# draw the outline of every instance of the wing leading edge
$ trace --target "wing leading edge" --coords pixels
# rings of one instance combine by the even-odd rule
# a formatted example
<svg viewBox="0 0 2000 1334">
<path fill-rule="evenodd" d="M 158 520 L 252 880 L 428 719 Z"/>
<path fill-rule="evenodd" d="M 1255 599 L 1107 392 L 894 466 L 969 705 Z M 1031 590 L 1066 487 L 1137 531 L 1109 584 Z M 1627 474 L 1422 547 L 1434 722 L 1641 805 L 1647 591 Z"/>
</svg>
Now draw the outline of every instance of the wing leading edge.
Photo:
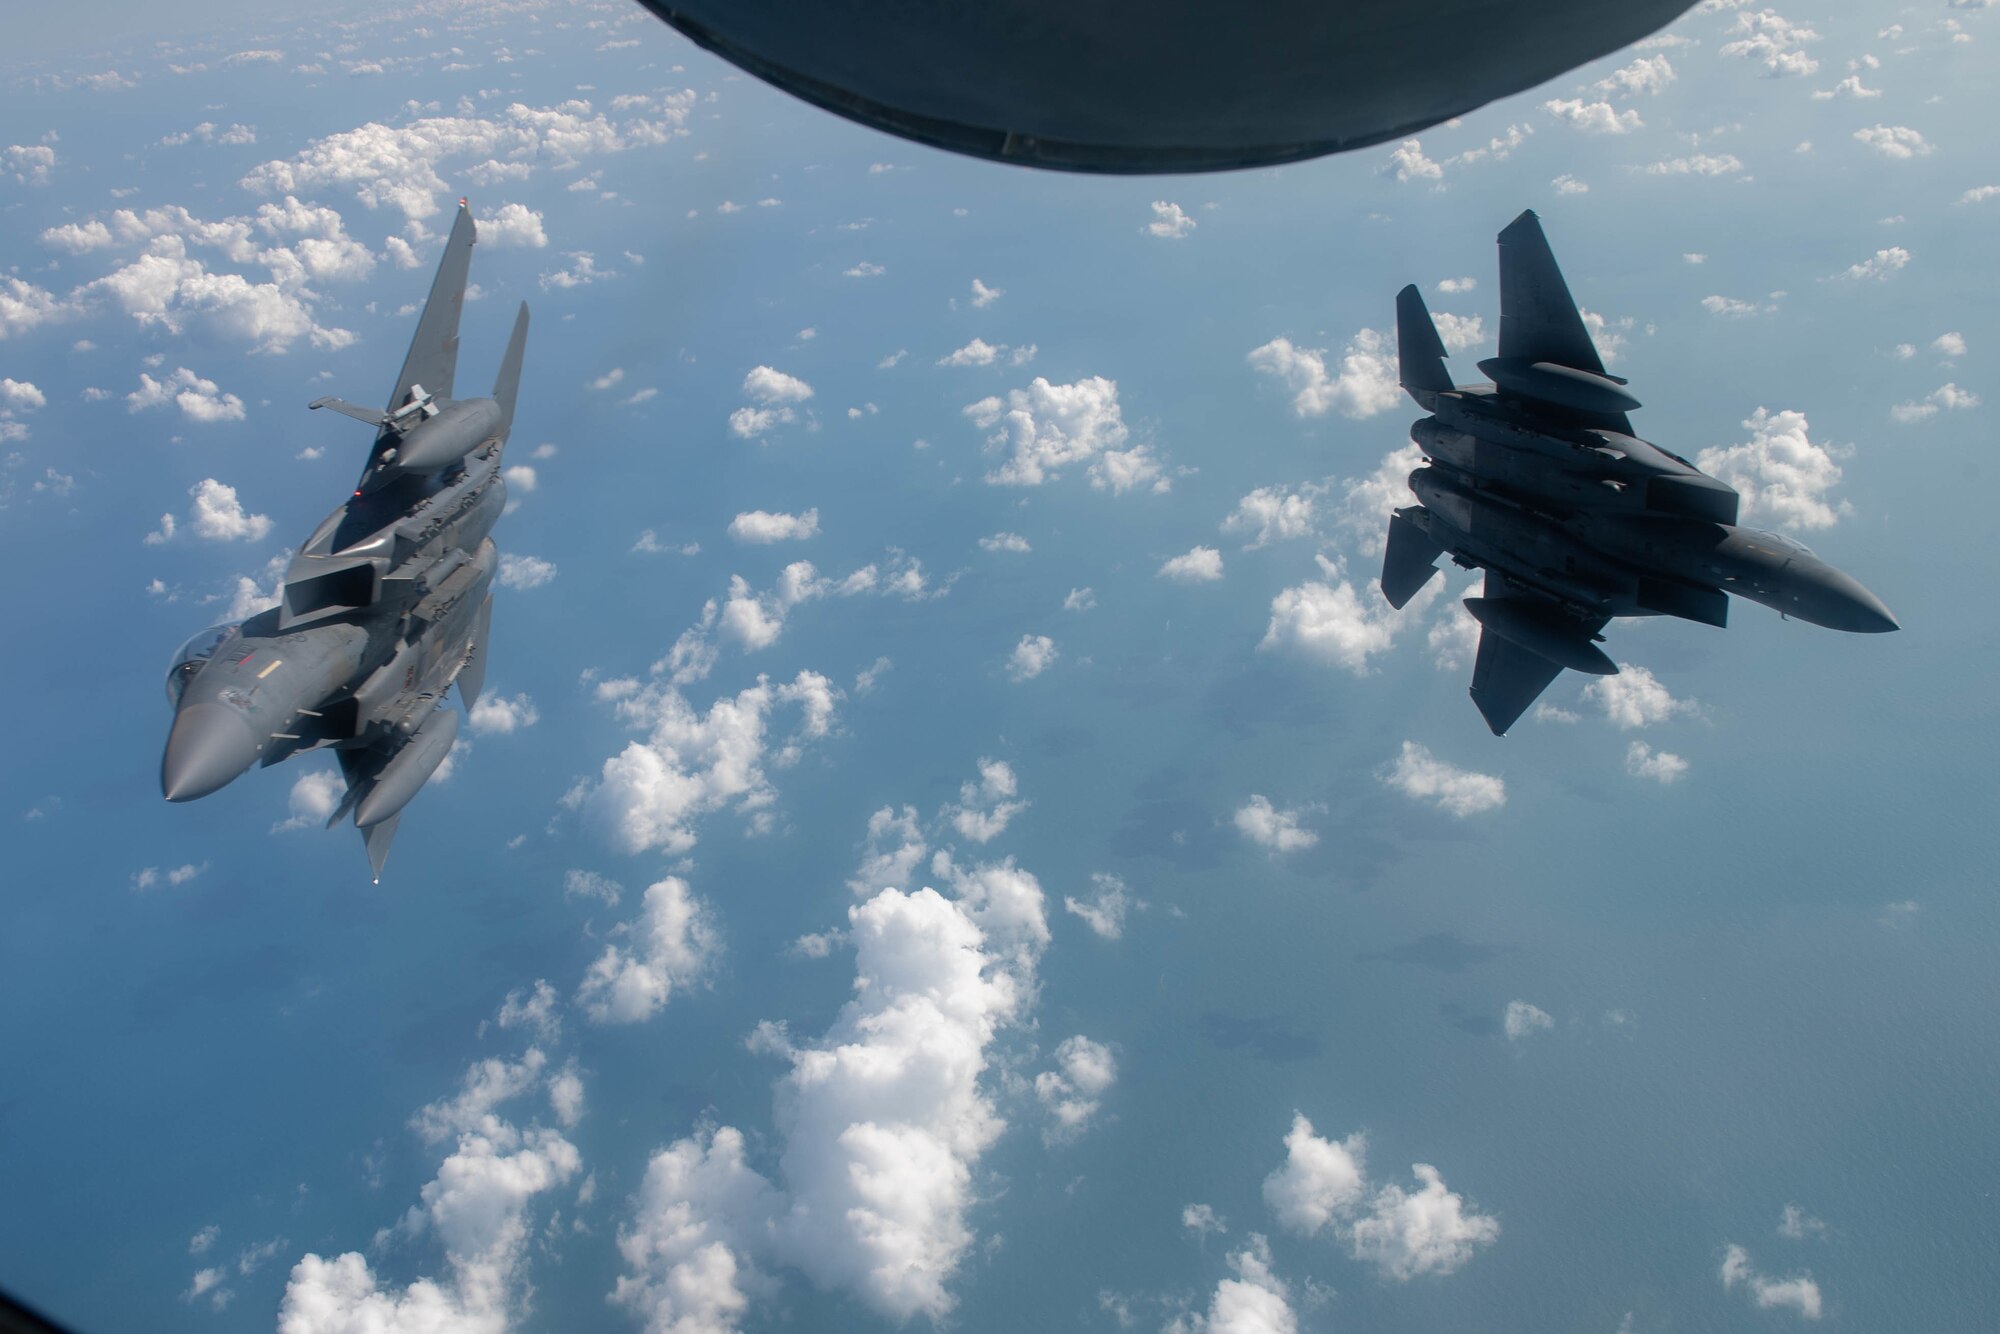
<svg viewBox="0 0 2000 1334">
<path fill-rule="evenodd" d="M 452 397 L 459 340 L 459 326 L 468 278 L 471 250 L 476 241 L 476 227 L 467 204 L 462 199 L 436 275 L 403 367 L 387 407 L 392 414 L 407 401 L 412 387 L 420 384 L 426 392 L 441 400 Z"/>
</svg>

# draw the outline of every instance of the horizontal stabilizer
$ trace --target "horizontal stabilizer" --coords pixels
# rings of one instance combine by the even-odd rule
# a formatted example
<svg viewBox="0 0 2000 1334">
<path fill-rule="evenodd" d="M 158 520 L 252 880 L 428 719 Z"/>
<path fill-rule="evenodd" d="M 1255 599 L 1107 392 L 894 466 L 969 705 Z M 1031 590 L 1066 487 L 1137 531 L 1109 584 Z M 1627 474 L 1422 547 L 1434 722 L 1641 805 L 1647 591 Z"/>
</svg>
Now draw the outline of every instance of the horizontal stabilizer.
<svg viewBox="0 0 2000 1334">
<path fill-rule="evenodd" d="M 1618 668 L 1591 639 L 1596 629 L 1562 612 L 1555 604 L 1541 599 L 1517 597 L 1485 598 L 1466 598 L 1463 605 L 1485 631 L 1509 641 L 1517 647 L 1544 658 L 1558 666 L 1593 675 L 1616 675 Z"/>
<path fill-rule="evenodd" d="M 1727 628 L 1728 596 L 1719 589 L 1641 576 L 1637 582 L 1637 602 L 1647 610 L 1721 628 Z"/>
<path fill-rule="evenodd" d="M 1533 210 L 1526 210 L 1498 234 L 1501 299 L 1500 357 L 1524 365 L 1542 361 L 1602 375 L 1605 370 Z"/>
<path fill-rule="evenodd" d="M 492 396 L 500 406 L 504 431 L 511 429 L 529 325 L 529 308 L 524 301 L 520 307 L 494 387 Z"/>
<path fill-rule="evenodd" d="M 1446 350 L 1417 287 L 1413 284 L 1402 289 L 1397 298 L 1397 317 L 1399 384 L 1422 406 L 1431 407 L 1427 395 L 1452 391 L 1454 385 L 1444 364 Z"/>
<path fill-rule="evenodd" d="M 1481 634 L 1470 695 L 1495 736 L 1503 735 L 1563 670 L 1559 665 L 1508 640 L 1488 629 Z"/>
<path fill-rule="evenodd" d="M 1412 521 L 1398 512 L 1391 514 L 1381 577 L 1381 590 L 1391 606 L 1400 610 L 1437 574 L 1435 562 L 1444 549 Z"/>
<path fill-rule="evenodd" d="M 390 413 L 405 405 L 413 386 L 420 385 L 433 397 L 443 400 L 452 398 L 459 339 L 459 328 L 476 228 L 468 207 L 462 199 L 436 275 L 403 367 L 388 405 Z"/>
<path fill-rule="evenodd" d="M 309 409 L 329 408 L 344 415 L 378 427 L 388 419 L 386 413 L 331 396 L 325 396 L 308 403 Z"/>
</svg>

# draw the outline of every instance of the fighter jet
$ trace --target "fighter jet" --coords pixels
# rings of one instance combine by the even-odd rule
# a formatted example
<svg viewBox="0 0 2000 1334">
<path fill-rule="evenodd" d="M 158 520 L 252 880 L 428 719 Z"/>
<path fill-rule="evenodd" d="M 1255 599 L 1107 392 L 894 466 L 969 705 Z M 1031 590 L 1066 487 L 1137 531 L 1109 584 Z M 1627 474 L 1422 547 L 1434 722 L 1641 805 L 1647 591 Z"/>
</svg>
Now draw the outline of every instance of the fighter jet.
<svg viewBox="0 0 2000 1334">
<path fill-rule="evenodd" d="M 1395 140 L 1546 81 L 1650 34 L 1689 8 L 1692 0 L 1525 0 L 1257 0 L 1231 5 L 1195 0 L 640 0 L 648 9 L 696 43 L 785 92 L 852 120 L 932 147 L 996 161 L 1081 173 L 1160 174 L 1273 165 Z"/>
<path fill-rule="evenodd" d="M 506 503 L 501 457 L 512 425 L 529 320 L 525 302 L 520 308 L 490 397 L 453 398 L 459 326 L 476 227 L 462 200 L 426 305 L 385 411 L 328 397 L 312 402 L 376 426 L 376 439 L 355 490 L 311 533 L 286 572 L 278 607 L 195 635 L 175 656 L 166 682 L 175 715 L 160 775 L 167 801 L 188 801 L 209 795 L 257 764 L 268 766 L 312 750 L 333 749 L 347 789 L 327 827 L 350 815 L 361 831 L 377 883 L 403 809 L 450 754 L 459 718 L 446 699 L 453 685 L 469 710 L 483 686 L 497 550 L 489 534 Z"/>
<path fill-rule="evenodd" d="M 1503 735 L 1564 668 L 1599 675 L 1617 674 L 1598 633 L 1612 618 L 1663 614 L 1724 628 L 1731 593 L 1817 625 L 1852 632 L 1885 632 L 1900 628 L 1887 607 L 1861 584 L 1788 536 L 1737 525 L 1739 493 L 1677 455 L 1634 436 L 1628 414 L 1641 406 L 1623 379 L 1606 373 L 1533 211 L 1525 211 L 1499 234 L 1501 309 L 1499 356 L 1477 363 L 1491 384 L 1454 385 L 1445 367 L 1445 349 L 1416 286 L 1403 288 L 1397 302 L 1400 384 L 1431 415 L 1414 422 L 1410 434 L 1427 459 L 1408 479 L 1421 504 L 1396 510 L 1390 520 L 1380 587 L 1389 604 L 1400 609 L 1434 576 L 1440 554 L 1466 569 L 1485 569 L 1484 595 L 1463 603 L 1482 628 L 1470 695 L 1494 734 Z"/>
</svg>

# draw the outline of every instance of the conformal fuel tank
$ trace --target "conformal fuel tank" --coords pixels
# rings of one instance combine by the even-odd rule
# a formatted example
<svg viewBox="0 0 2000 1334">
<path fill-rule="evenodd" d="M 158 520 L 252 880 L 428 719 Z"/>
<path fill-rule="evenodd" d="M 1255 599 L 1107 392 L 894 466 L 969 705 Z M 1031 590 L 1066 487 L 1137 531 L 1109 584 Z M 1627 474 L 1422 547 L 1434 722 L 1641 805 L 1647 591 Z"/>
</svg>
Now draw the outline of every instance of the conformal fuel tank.
<svg viewBox="0 0 2000 1334">
<path fill-rule="evenodd" d="M 1688 8 L 1690 0 L 1126 0 L 640 0 L 686 36 L 758 77 L 823 108 L 902 137 L 968 155 L 1053 169 L 1126 174 L 1194 172 L 1274 164 L 1362 147 L 1410 134 L 1556 76 L 1652 33 Z"/>
</svg>

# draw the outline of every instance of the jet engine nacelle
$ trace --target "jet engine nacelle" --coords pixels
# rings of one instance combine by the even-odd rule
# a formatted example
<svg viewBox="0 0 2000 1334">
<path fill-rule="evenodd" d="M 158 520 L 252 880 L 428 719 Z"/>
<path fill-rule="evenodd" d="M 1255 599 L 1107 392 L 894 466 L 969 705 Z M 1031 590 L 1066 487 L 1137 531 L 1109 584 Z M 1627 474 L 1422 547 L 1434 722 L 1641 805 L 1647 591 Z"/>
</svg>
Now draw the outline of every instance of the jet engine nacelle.
<svg viewBox="0 0 2000 1334">
<path fill-rule="evenodd" d="M 501 433 L 504 423 L 501 408 L 494 400 L 483 398 L 452 402 L 410 429 L 394 446 L 395 454 L 389 461 L 394 469 L 404 472 L 427 473 L 439 471 L 454 464 L 489 439 Z"/>
</svg>

